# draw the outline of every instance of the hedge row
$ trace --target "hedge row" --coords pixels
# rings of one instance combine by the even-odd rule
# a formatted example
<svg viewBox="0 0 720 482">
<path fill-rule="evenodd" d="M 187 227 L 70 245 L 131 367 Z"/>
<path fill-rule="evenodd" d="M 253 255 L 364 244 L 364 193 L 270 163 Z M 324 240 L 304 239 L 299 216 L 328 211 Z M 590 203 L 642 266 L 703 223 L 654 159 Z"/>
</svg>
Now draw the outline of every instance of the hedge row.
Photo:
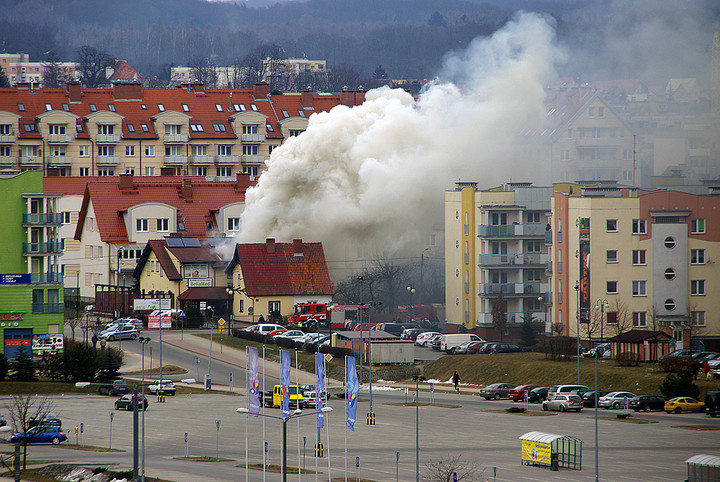
<svg viewBox="0 0 720 482">
<path fill-rule="evenodd" d="M 318 346 L 308 344 L 304 349 L 303 343 L 291 339 L 283 338 L 275 338 L 258 333 L 235 329 L 232 333 L 234 337 L 265 344 L 274 344 L 283 348 L 292 349 L 304 350 L 310 353 L 314 353 L 318 351 Z M 328 353 L 336 357 L 342 357 L 346 355 L 353 355 L 352 351 L 346 348 L 325 346 L 321 346 L 319 350 L 322 353 Z"/>
</svg>

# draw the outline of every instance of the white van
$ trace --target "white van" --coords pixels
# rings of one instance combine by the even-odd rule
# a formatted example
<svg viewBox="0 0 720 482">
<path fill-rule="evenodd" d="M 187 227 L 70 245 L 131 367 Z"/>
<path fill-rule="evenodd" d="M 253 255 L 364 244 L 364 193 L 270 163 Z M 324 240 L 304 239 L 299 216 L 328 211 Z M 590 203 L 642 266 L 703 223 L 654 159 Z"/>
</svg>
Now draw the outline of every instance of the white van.
<svg viewBox="0 0 720 482">
<path fill-rule="evenodd" d="M 474 334 L 465 333 L 463 334 L 449 334 L 441 335 L 440 340 L 440 350 L 449 353 L 452 348 L 460 345 L 466 342 L 473 341 L 485 341 L 478 336 Z"/>
<path fill-rule="evenodd" d="M 548 391 L 547 400 L 551 400 L 555 394 L 568 394 L 573 391 L 578 390 L 589 390 L 588 386 L 580 385 L 553 385 Z"/>
</svg>

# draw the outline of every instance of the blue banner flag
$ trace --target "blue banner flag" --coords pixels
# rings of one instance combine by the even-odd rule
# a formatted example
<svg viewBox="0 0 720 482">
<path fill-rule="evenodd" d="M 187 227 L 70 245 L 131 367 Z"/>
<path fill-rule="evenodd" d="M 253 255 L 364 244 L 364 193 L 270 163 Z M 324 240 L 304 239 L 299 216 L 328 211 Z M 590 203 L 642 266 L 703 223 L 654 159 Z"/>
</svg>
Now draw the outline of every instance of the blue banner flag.
<svg viewBox="0 0 720 482">
<path fill-rule="evenodd" d="M 316 354 L 316 372 L 317 400 L 318 422 L 318 427 L 323 429 L 324 423 L 324 413 L 322 411 L 324 404 L 324 358 L 323 354 L 318 351 Z"/>
<path fill-rule="evenodd" d="M 249 391 L 248 397 L 249 403 L 249 414 L 252 416 L 257 417 L 260 410 L 258 375 L 258 351 L 256 347 L 250 346 L 252 347 L 248 347 L 248 351 Z"/>
<path fill-rule="evenodd" d="M 358 398 L 359 386 L 355 362 L 355 357 L 347 356 L 346 359 L 347 387 L 347 426 L 354 432 L 354 425 L 356 418 L 356 411 Z"/>
<path fill-rule="evenodd" d="M 289 390 L 290 380 L 291 358 L 290 353 L 285 350 L 281 350 L 281 379 L 283 396 L 282 405 L 282 417 L 286 418 L 290 416 L 290 395 Z"/>
</svg>

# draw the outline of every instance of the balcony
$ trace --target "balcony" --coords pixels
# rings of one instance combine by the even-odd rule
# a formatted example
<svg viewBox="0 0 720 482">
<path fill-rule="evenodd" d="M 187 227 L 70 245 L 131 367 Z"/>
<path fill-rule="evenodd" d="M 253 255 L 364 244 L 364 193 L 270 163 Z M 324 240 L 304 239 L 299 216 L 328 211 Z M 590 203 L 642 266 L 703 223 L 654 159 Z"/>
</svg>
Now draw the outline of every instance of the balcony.
<svg viewBox="0 0 720 482">
<path fill-rule="evenodd" d="M 62 284 L 64 281 L 64 277 L 62 273 L 54 272 L 50 272 L 46 273 L 31 273 L 31 284 Z"/>
<path fill-rule="evenodd" d="M 546 313 L 542 311 L 527 312 L 529 313 L 519 312 L 505 312 L 507 324 L 522 324 L 525 320 L 525 316 L 529 314 L 537 321 L 544 321 Z M 484 324 L 489 325 L 493 323 L 493 317 L 491 312 L 480 312 L 478 315 L 478 324 Z"/>
<path fill-rule="evenodd" d="M 179 155 L 175 156 L 172 155 L 168 156 L 166 155 L 164 158 L 164 163 L 167 165 L 184 165 L 188 163 L 188 157 Z"/>
<path fill-rule="evenodd" d="M 483 254 L 479 255 L 479 266 L 484 267 L 500 266 L 503 267 L 515 266 L 519 267 L 538 266 L 544 266 L 548 259 L 548 255 L 543 253 L 518 253 L 514 254 Z"/>
<path fill-rule="evenodd" d="M 4 166 L 13 165 L 17 162 L 17 157 L 15 156 L 0 156 L 0 165 Z"/>
<path fill-rule="evenodd" d="M 25 225 L 41 225 L 54 224 L 58 225 L 62 224 L 63 217 L 61 213 L 27 213 L 23 215 L 22 223 Z"/>
<path fill-rule="evenodd" d="M 119 143 L 121 138 L 121 134 L 98 134 L 96 137 L 96 142 L 99 143 Z"/>
<path fill-rule="evenodd" d="M 10 133 L 8 134 L 0 134 L 0 143 L 14 143 L 16 139 L 16 134 L 14 133 Z"/>
<path fill-rule="evenodd" d="M 70 143 L 72 140 L 72 136 L 68 134 L 49 134 L 47 137 L 47 142 L 52 144 L 53 143 Z"/>
<path fill-rule="evenodd" d="M 97 164 L 99 165 L 103 165 L 105 166 L 110 165 L 114 166 L 119 164 L 120 162 L 120 157 L 116 156 L 103 156 L 99 155 L 97 158 Z"/>
<path fill-rule="evenodd" d="M 34 243 L 23 243 L 23 255 L 44 255 L 61 254 L 63 251 L 63 242 L 36 242 Z"/>
<path fill-rule="evenodd" d="M 188 134 L 183 134 L 179 133 L 181 134 L 165 134 L 164 137 L 164 142 L 167 143 L 184 143 L 188 141 Z"/>
<path fill-rule="evenodd" d="M 42 303 L 38 304 L 33 302 L 32 306 L 32 310 L 33 314 L 49 314 L 64 313 L 64 303 Z"/>
<path fill-rule="evenodd" d="M 214 156 L 212 155 L 194 155 L 190 157 L 190 164 L 198 165 L 202 165 L 213 164 L 214 162 Z"/>
<path fill-rule="evenodd" d="M 549 295 L 547 283 L 539 283 L 481 283 L 479 286 L 479 294 L 482 296 L 493 296 L 498 295 L 502 292 L 503 296 L 542 296 L 547 300 Z"/>
<path fill-rule="evenodd" d="M 264 163 L 265 159 L 266 158 L 262 155 L 242 155 L 241 160 L 243 164 L 260 164 Z"/>
<path fill-rule="evenodd" d="M 547 230 L 545 231 L 544 240 L 545 244 L 552 244 L 552 230 Z"/>
<path fill-rule="evenodd" d="M 215 160 L 217 165 L 218 164 L 237 164 L 239 159 L 237 155 L 218 155 Z"/>
<path fill-rule="evenodd" d="M 50 166 L 70 166 L 72 163 L 72 157 L 68 156 L 51 156 L 47 159 Z"/>
<path fill-rule="evenodd" d="M 545 232 L 545 225 L 539 224 L 512 224 L 508 225 L 478 225 L 478 237 L 543 237 Z"/>
<path fill-rule="evenodd" d="M 261 143 L 265 141 L 265 135 L 261 134 L 242 134 L 241 139 L 242 142 L 249 143 Z"/>
<path fill-rule="evenodd" d="M 622 144 L 622 138 L 615 138 L 607 137 L 605 138 L 580 138 L 576 139 L 576 147 L 599 148 L 619 148 Z"/>
<path fill-rule="evenodd" d="M 34 156 L 22 156 L 21 154 L 20 159 L 20 164 L 23 165 L 41 165 L 42 163 L 42 159 L 41 157 L 36 155 Z"/>
</svg>

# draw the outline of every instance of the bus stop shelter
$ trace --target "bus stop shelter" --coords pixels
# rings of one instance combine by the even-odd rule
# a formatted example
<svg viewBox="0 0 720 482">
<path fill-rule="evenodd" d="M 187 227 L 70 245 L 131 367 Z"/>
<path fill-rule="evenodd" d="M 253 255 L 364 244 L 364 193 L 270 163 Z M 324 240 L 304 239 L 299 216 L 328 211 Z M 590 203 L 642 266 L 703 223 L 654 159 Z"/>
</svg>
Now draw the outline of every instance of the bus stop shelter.
<svg viewBox="0 0 720 482">
<path fill-rule="evenodd" d="M 560 435 L 534 431 L 526 433 L 519 437 L 521 441 L 521 463 L 527 465 L 537 465 L 549 467 L 553 470 L 557 470 L 561 467 L 572 469 L 581 470 L 582 460 L 582 441 L 578 438 L 566 435 Z"/>
<path fill-rule="evenodd" d="M 687 482 L 701 482 L 716 481 L 720 480 L 720 457 L 711 455 L 699 454 L 691 457 L 686 460 L 687 468 Z"/>
</svg>

